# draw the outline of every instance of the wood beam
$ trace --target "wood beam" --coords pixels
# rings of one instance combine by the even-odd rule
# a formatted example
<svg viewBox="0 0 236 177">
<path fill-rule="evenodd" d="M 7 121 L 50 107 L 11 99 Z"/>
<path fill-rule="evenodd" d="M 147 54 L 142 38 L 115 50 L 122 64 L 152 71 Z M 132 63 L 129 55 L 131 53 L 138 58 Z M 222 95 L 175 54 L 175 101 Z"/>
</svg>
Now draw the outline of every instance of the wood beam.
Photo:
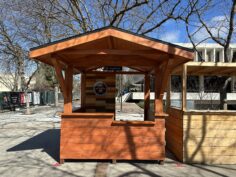
<svg viewBox="0 0 236 177">
<path fill-rule="evenodd" d="M 66 69 L 67 68 L 67 64 L 64 62 L 68 59 L 67 58 L 61 55 L 57 54 L 52 54 L 52 56 L 51 54 L 52 58 L 57 58 L 61 60 L 58 60 L 59 62 L 63 67 L 63 69 Z M 72 69 L 77 73 L 80 73 L 80 70 L 76 68 Z"/>
<path fill-rule="evenodd" d="M 80 93 L 81 107 L 83 110 L 85 107 L 85 96 L 86 84 L 85 80 L 86 82 L 85 78 L 86 80 L 86 74 L 85 73 L 81 73 L 81 81 L 80 86 L 81 90 L 80 88 Z"/>
<path fill-rule="evenodd" d="M 216 73 L 220 75 L 223 74 L 221 75 L 235 73 L 236 72 L 236 68 L 223 68 L 225 69 L 219 68 L 220 69 L 216 70 L 218 72 L 214 72 L 210 74 L 216 74 Z"/>
<path fill-rule="evenodd" d="M 108 39 L 108 45 L 109 49 L 114 49 L 115 48 L 114 44 L 114 40 L 113 37 L 110 36 L 106 39 Z"/>
<path fill-rule="evenodd" d="M 140 44 L 140 45 L 152 48 L 152 49 L 156 49 L 161 51 L 167 53 L 177 56 L 181 57 L 187 61 L 192 61 L 194 57 L 194 52 L 175 46 L 154 41 L 138 36 L 129 34 L 121 31 L 116 30 L 108 29 L 110 31 L 110 35 L 117 38 L 134 43 Z"/>
<path fill-rule="evenodd" d="M 51 61 L 54 67 L 58 81 L 60 85 L 60 87 L 64 97 L 65 98 L 67 94 L 66 91 L 67 91 L 66 87 L 65 80 L 62 73 L 62 68 L 60 64 L 59 63 L 58 59 L 54 58 L 51 58 Z"/>
<path fill-rule="evenodd" d="M 126 74 L 133 75 L 131 74 L 136 75 L 141 75 L 146 73 L 143 72 L 129 71 L 89 71 L 85 73 L 96 74 L 106 74 L 110 75 L 115 74 Z"/>
<path fill-rule="evenodd" d="M 132 69 L 142 72 L 147 72 L 147 70 L 139 67 L 133 67 L 131 66 L 128 68 Z"/>
<path fill-rule="evenodd" d="M 68 65 L 68 66 L 65 72 L 65 76 L 66 90 L 66 97 L 64 97 L 64 113 L 72 113 L 72 97 L 73 81 L 73 65 Z"/>
<path fill-rule="evenodd" d="M 185 111 L 186 111 L 186 105 L 187 91 L 187 66 L 185 63 L 182 67 L 182 110 Z"/>
<path fill-rule="evenodd" d="M 171 77 L 170 75 L 169 81 L 167 85 L 166 98 L 166 110 L 168 110 L 170 108 L 171 104 Z"/>
<path fill-rule="evenodd" d="M 125 66 L 129 67 L 129 66 L 133 67 L 148 66 L 153 66 L 158 65 L 158 62 L 153 60 L 138 56 L 125 56 L 127 57 L 121 56 L 94 56 L 92 55 L 88 57 L 80 58 L 76 59 L 76 58 L 68 60 L 68 63 L 74 64 L 76 68 L 76 66 L 85 67 L 89 67 L 93 66 L 94 67 L 113 66 Z"/>
<path fill-rule="evenodd" d="M 196 68 L 190 72 L 190 70 L 189 68 L 189 73 L 187 74 L 192 75 L 201 75 L 207 71 L 208 72 L 210 68 L 204 67 L 199 67 L 201 68 Z M 213 69 L 212 67 L 211 69 Z"/>
<path fill-rule="evenodd" d="M 144 79 L 145 83 L 145 87 L 144 102 L 144 120 L 149 120 L 150 104 L 150 76 L 149 74 L 145 74 L 145 81 Z"/>
<path fill-rule="evenodd" d="M 188 50 L 180 47 L 159 42 L 142 37 L 131 34 L 117 30 L 113 29 L 106 29 L 94 32 L 84 35 L 77 37 L 72 38 L 54 43 L 53 44 L 34 49 L 30 51 L 30 58 L 36 58 L 45 55 L 57 52 L 73 47 L 98 40 L 103 38 L 110 37 L 119 38 L 117 39 L 122 40 L 125 42 L 130 42 L 135 43 L 138 45 L 151 48 L 157 50 L 167 53 L 182 57 L 184 59 L 187 61 L 191 61 L 193 59 L 194 55 L 193 51 Z"/>
<path fill-rule="evenodd" d="M 93 49 L 87 50 L 72 49 L 68 50 L 65 50 L 61 52 L 60 53 L 64 55 L 152 55 L 156 57 L 157 56 L 168 56 L 168 54 L 164 54 L 156 50 L 131 50 L 113 49 Z"/>
<path fill-rule="evenodd" d="M 163 106 L 163 99 L 164 91 L 167 85 L 169 79 L 170 73 L 168 66 L 169 60 L 166 60 L 166 61 L 162 63 L 162 65 L 156 67 L 155 70 L 155 116 L 162 116 L 164 115 Z"/>
<path fill-rule="evenodd" d="M 99 68 L 101 67 L 95 67 L 91 66 L 93 67 L 88 67 L 85 71 L 87 72 L 98 69 Z"/>
</svg>

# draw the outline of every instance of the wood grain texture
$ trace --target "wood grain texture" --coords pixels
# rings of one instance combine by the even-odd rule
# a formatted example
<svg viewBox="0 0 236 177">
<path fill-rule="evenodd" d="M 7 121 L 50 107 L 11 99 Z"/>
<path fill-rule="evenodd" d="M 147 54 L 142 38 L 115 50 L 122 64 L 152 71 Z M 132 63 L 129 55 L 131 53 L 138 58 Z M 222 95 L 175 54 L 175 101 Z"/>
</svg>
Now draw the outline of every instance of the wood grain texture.
<svg viewBox="0 0 236 177">
<path fill-rule="evenodd" d="M 52 53 L 61 51 L 65 49 L 75 47 L 79 45 L 85 45 L 94 41 L 99 41 L 101 43 L 112 37 L 114 45 L 120 44 L 120 47 L 122 47 L 122 44 L 126 47 L 122 49 L 127 49 L 127 43 L 139 44 L 141 46 L 156 50 L 167 53 L 175 55 L 179 57 L 182 57 L 187 60 L 188 59 L 192 59 L 194 56 L 193 52 L 182 49 L 178 47 L 174 47 L 174 46 L 159 42 L 145 38 L 135 35 L 122 31 L 116 29 L 108 28 L 109 29 L 105 29 L 98 31 L 94 32 L 74 38 L 73 38 L 55 43 L 41 48 L 30 51 L 30 56 L 31 58 L 35 58 L 44 55 L 50 54 Z M 97 44 L 93 44 L 94 47 Z M 107 41 L 106 44 L 107 46 Z"/>
<path fill-rule="evenodd" d="M 84 107 L 86 112 L 115 112 L 115 97 L 116 93 L 115 80 L 115 75 L 109 75 L 101 73 L 90 74 L 86 73 L 85 76 L 85 90 Z M 93 88 L 95 83 L 99 81 L 104 82 L 107 86 L 107 90 L 105 95 L 101 96 L 97 96 L 94 92 Z"/>
<path fill-rule="evenodd" d="M 155 121 L 151 124 L 146 121 L 143 124 L 134 122 L 135 123 L 130 122 L 126 124 L 115 123 L 112 119 L 113 115 L 108 118 L 95 118 L 91 114 L 91 118 L 87 117 L 84 118 L 80 117 L 78 118 L 75 114 L 73 119 L 71 114 L 69 119 L 65 114 L 62 115 L 61 130 L 60 153 L 60 159 L 107 159 L 146 160 L 164 160 L 165 156 L 165 119 L 160 119 Z M 83 113 L 78 114 L 82 115 Z"/>
<path fill-rule="evenodd" d="M 236 126 L 235 128 L 236 115 L 231 113 L 227 113 L 221 114 L 217 112 L 193 112 L 195 113 L 186 112 L 173 108 L 169 108 L 168 112 L 170 116 L 166 120 L 166 134 L 167 148 L 180 160 L 187 163 L 195 163 L 218 164 L 236 164 Z"/>
<path fill-rule="evenodd" d="M 196 112 L 193 114 L 186 112 L 183 117 L 184 142 L 184 156 L 183 161 L 190 163 L 196 162 L 194 163 L 219 164 L 236 164 L 236 115 L 226 112 L 221 114 L 212 112 Z"/>
<path fill-rule="evenodd" d="M 176 156 L 178 160 L 183 161 L 183 121 L 183 114 L 182 110 L 171 108 L 170 107 L 167 111 L 167 112 L 169 115 L 169 117 L 166 117 L 166 125 L 165 123 L 166 129 L 166 143 L 168 150 L 169 150 Z"/>
</svg>

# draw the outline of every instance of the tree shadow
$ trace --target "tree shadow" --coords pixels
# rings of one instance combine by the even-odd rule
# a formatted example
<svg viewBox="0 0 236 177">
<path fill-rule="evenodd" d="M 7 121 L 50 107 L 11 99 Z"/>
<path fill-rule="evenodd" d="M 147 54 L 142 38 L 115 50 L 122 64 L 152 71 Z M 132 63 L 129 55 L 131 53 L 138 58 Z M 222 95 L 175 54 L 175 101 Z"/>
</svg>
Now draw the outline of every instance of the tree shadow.
<svg viewBox="0 0 236 177">
<path fill-rule="evenodd" d="M 58 162 L 59 162 L 60 141 L 60 129 L 49 129 L 45 131 L 36 135 L 37 136 L 31 137 L 32 138 L 26 140 L 15 146 L 8 149 L 7 148 L 7 152 L 21 151 L 28 150 L 38 149 L 42 149 L 43 152 L 45 152 L 55 160 Z"/>
</svg>

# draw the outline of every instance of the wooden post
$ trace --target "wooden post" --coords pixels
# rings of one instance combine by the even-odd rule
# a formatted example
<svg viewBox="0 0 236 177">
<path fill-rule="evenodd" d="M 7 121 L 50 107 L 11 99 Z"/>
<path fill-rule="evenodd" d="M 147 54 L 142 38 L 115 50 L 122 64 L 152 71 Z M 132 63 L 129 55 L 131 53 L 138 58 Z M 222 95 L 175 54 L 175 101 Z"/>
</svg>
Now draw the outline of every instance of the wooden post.
<svg viewBox="0 0 236 177">
<path fill-rule="evenodd" d="M 61 90 L 63 94 L 64 100 L 66 96 L 67 97 L 65 80 L 62 73 L 62 68 L 59 63 L 59 61 L 55 58 L 51 58 L 51 62 L 52 62 L 55 69 L 56 75 L 60 85 Z"/>
<path fill-rule="evenodd" d="M 159 74 L 161 73 L 155 72 L 155 114 L 162 114 L 163 112 L 163 103 L 162 101 L 163 95 L 164 94 L 160 92 L 160 87 L 162 87 L 162 85 L 160 81 L 161 78 L 159 77 L 163 77 Z"/>
<path fill-rule="evenodd" d="M 165 61 L 161 64 L 161 65 L 155 68 L 155 114 L 163 115 L 164 114 L 163 107 L 163 100 L 164 90 L 167 85 L 169 77 L 169 70 L 167 69 L 168 67 L 169 59 Z"/>
<path fill-rule="evenodd" d="M 144 120 L 148 120 L 149 119 L 150 103 L 150 76 L 149 74 L 145 74 L 145 89 L 144 102 L 144 106 L 145 104 L 144 109 Z"/>
<path fill-rule="evenodd" d="M 73 67 L 72 65 L 68 65 L 68 66 L 65 72 L 65 77 L 66 89 L 66 93 L 67 93 L 65 98 L 64 99 L 64 113 L 72 113 L 72 97 L 73 81 Z"/>
<path fill-rule="evenodd" d="M 80 85 L 81 89 L 80 90 L 81 108 L 83 108 L 84 110 L 85 106 L 85 94 L 86 84 L 85 80 L 86 76 L 85 73 L 81 73 L 81 81 Z"/>
<path fill-rule="evenodd" d="M 171 78 L 170 76 L 167 88 L 166 97 L 166 110 L 168 110 L 168 109 L 171 105 Z"/>
<path fill-rule="evenodd" d="M 186 104 L 187 90 L 187 65 L 185 64 L 183 65 L 182 74 L 182 110 L 185 111 L 186 111 Z"/>
</svg>

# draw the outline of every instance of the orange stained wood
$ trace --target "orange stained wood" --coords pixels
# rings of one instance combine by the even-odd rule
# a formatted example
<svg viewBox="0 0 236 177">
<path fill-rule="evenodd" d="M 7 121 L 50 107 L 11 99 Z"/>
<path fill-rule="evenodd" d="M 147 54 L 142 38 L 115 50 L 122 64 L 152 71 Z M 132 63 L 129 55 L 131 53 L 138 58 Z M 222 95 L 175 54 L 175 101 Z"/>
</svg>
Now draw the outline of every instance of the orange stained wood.
<svg viewBox="0 0 236 177">
<path fill-rule="evenodd" d="M 123 66 L 134 67 L 138 70 L 143 70 L 143 67 L 147 67 L 144 71 L 151 71 L 155 65 L 160 65 L 165 60 L 169 58 L 173 58 L 169 65 L 173 68 L 179 64 L 192 60 L 193 56 L 193 52 L 191 50 L 178 46 L 143 36 L 132 33 L 112 27 L 106 27 L 108 28 L 99 29 L 86 34 L 73 37 L 35 48 L 30 51 L 30 57 L 48 64 L 54 65 L 50 59 L 52 57 L 56 58 L 65 65 L 73 63 L 74 65 L 74 70 L 81 71 L 81 68 L 87 69 L 92 67 L 107 66 Z"/>
<path fill-rule="evenodd" d="M 163 52 L 175 55 L 188 59 L 193 57 L 193 53 L 173 46 L 168 45 L 168 44 L 155 41 L 154 41 L 150 39 L 139 36 L 114 28 L 110 27 L 111 28 L 104 28 L 104 29 L 89 33 L 87 35 L 83 35 L 66 40 L 50 45 L 34 50 L 33 49 L 30 53 L 30 58 L 35 58 L 44 55 L 61 51 L 65 49 L 66 49 L 87 43 L 92 42 L 99 39 L 108 38 L 108 41 L 110 41 L 110 37 L 113 37 L 113 40 L 117 38 L 126 41 L 138 44 L 142 46 L 158 50 L 162 52 Z"/>
<path fill-rule="evenodd" d="M 165 156 L 165 119 L 159 119 L 155 121 L 136 122 L 112 121 L 113 114 L 110 114 L 111 117 L 103 118 L 102 119 L 94 118 L 92 113 L 91 118 L 87 117 L 81 117 L 79 118 L 75 115 L 68 118 L 66 114 L 62 114 L 62 121 L 61 127 L 60 158 L 63 159 L 111 159 L 156 160 L 164 160 Z M 78 115 L 82 115 L 82 113 Z"/>
<path fill-rule="evenodd" d="M 168 65 L 169 59 L 168 59 L 160 66 L 155 68 L 155 113 L 158 114 L 163 114 L 163 105 L 162 101 L 163 101 L 164 90 L 166 87 L 169 80 L 170 72 Z"/>
<path fill-rule="evenodd" d="M 86 85 L 85 78 L 85 74 L 83 73 L 81 73 L 81 88 L 80 93 L 81 97 L 80 98 L 81 108 L 83 108 L 84 110 L 85 106 L 85 93 L 86 89 L 85 91 L 86 87 L 85 83 Z"/>
<path fill-rule="evenodd" d="M 163 110 L 162 101 L 164 90 L 166 87 L 171 71 L 176 68 L 176 67 L 193 59 L 193 51 L 186 48 L 151 38 L 135 34 L 127 31 L 112 27 L 107 27 L 80 35 L 58 41 L 31 49 L 30 54 L 31 58 L 54 66 L 65 100 L 65 109 L 67 113 L 72 107 L 71 103 L 69 103 L 71 99 L 71 88 L 72 83 L 71 74 L 78 73 L 94 72 L 93 70 L 100 67 L 109 66 L 126 66 L 134 69 L 138 72 L 132 74 L 138 74 L 142 72 L 142 74 L 154 74 L 156 86 L 155 91 L 155 114 L 164 115 Z M 146 98 L 145 108 L 149 110 L 148 104 L 149 100 L 148 96 L 149 88 L 146 88 L 145 98 Z M 66 78 L 63 77 L 62 70 L 66 70 Z M 85 93 L 81 93 L 82 97 L 82 107 L 84 103 L 83 98 Z M 121 74 L 130 74 L 127 72 L 123 72 L 122 70 Z M 146 110 L 145 115 L 149 114 Z M 106 73 L 110 75 L 114 73 Z M 73 68 L 69 69 L 73 65 Z"/>
<path fill-rule="evenodd" d="M 168 115 L 163 112 L 163 94 L 167 84 L 171 71 L 177 67 L 193 59 L 193 51 L 189 49 L 162 41 L 133 33 L 113 27 L 107 27 L 80 35 L 58 41 L 31 49 L 30 54 L 30 58 L 40 61 L 53 66 L 54 68 L 64 96 L 64 112 L 62 115 L 60 145 L 60 159 L 62 163 L 64 159 L 121 159 L 164 160 L 165 156 L 165 117 Z M 160 118 L 153 121 L 146 121 L 142 122 L 134 121 L 114 121 L 114 113 L 95 112 L 91 113 L 93 111 L 100 111 L 95 108 L 101 109 L 101 104 L 105 105 L 106 110 L 112 109 L 106 102 L 97 96 L 93 96 L 92 87 L 90 80 L 92 76 L 95 81 L 100 74 L 96 69 L 107 66 L 124 66 L 132 68 L 137 71 L 103 72 L 102 78 L 112 87 L 113 81 L 105 79 L 118 73 L 121 74 L 145 74 L 145 120 L 149 119 L 150 89 L 150 75 L 154 75 L 155 79 L 155 107 L 154 118 Z M 72 112 L 72 96 L 73 74 L 82 73 L 81 82 L 81 109 L 78 111 L 91 111 L 86 113 L 76 113 Z M 111 98 L 107 101 L 112 104 L 115 98 L 114 90 L 110 93 Z M 88 110 L 86 103 L 90 103 Z M 63 75 L 63 69 L 65 73 L 65 78 Z M 100 104 L 90 104 L 95 102 Z"/>
<path fill-rule="evenodd" d="M 67 89 L 65 83 L 65 78 L 63 76 L 62 71 L 62 67 L 60 65 L 58 60 L 54 58 L 51 58 L 51 62 L 52 62 L 56 72 L 57 79 L 60 85 L 61 89 L 63 93 L 64 99 L 67 95 Z"/>
<path fill-rule="evenodd" d="M 69 65 L 66 70 L 65 72 L 65 76 L 66 90 L 67 90 L 66 93 L 66 97 L 64 99 L 64 112 L 67 113 L 72 113 L 72 97 L 73 81 L 73 65 Z"/>
<path fill-rule="evenodd" d="M 150 108 L 150 75 L 146 74 L 145 73 L 144 81 L 146 82 L 144 83 L 145 85 L 144 101 L 144 119 L 147 120 L 148 120 L 149 116 Z"/>
</svg>

